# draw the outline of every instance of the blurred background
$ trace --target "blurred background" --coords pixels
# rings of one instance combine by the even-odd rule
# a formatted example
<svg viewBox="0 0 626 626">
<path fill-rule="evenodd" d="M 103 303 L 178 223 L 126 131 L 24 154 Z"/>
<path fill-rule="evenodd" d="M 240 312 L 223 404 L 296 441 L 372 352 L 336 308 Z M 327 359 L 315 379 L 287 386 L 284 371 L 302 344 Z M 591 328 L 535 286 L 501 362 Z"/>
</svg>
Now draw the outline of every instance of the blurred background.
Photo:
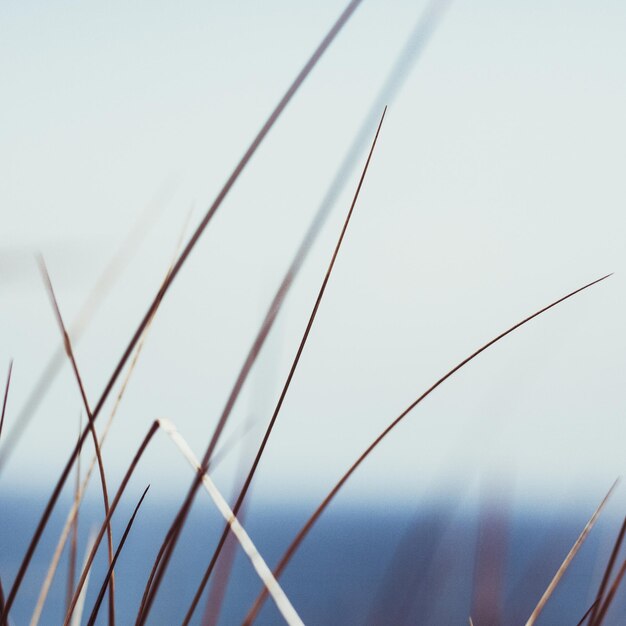
<svg viewBox="0 0 626 626">
<path fill-rule="evenodd" d="M 452 366 L 511 325 L 568 292 L 612 271 L 614 276 L 534 320 L 472 362 L 415 409 L 360 467 L 317 526 L 286 578 L 306 623 L 453 623 L 481 604 L 469 582 L 481 579 L 481 536 L 498 549 L 487 572 L 502 583 L 478 624 L 519 623 L 526 618 L 593 510 L 625 467 L 626 275 L 625 216 L 626 6 L 621 2 L 455 0 L 449 3 L 365 0 L 296 95 L 207 228 L 159 309 L 102 453 L 110 484 L 116 486 L 153 419 L 167 416 L 201 457 L 266 309 L 346 153 L 354 154 L 322 227 L 228 422 L 223 439 L 227 450 L 213 476 L 230 501 L 257 447 L 291 364 L 356 186 L 383 104 L 390 105 L 376 150 L 321 308 L 250 493 L 247 518 L 273 566 L 295 532 L 347 468 L 382 429 Z M 97 4 L 28 1 L 0 6 L 0 77 L 3 113 L 0 122 L 0 369 L 15 363 L 0 450 L 2 581 L 10 581 L 44 504 L 75 442 L 82 403 L 71 368 L 65 362 L 24 428 L 17 418 L 60 343 L 60 333 L 34 257 L 43 254 L 68 327 L 87 305 L 91 312 L 74 348 L 92 407 L 165 275 L 181 237 L 188 238 L 258 129 L 345 5 L 335 1 L 150 2 Z M 169 439 L 157 436 L 133 480 L 127 514 L 148 481 L 152 487 L 138 518 L 136 555 L 130 535 L 124 567 L 143 567 L 128 601 L 133 610 L 158 541 L 186 490 L 192 473 Z M 624 487 L 618 488 L 576 569 L 565 580 L 545 623 L 575 624 L 592 600 L 626 506 Z M 181 547 L 197 577 L 206 564 L 192 547 L 202 540 L 209 551 L 220 519 L 202 495 Z M 223 623 L 238 623 L 259 588 L 253 573 L 243 559 L 235 571 Z M 14 617 L 26 622 L 52 547 L 45 542 Z M 396 576 L 407 583 L 412 604 L 397 619 L 376 610 L 401 604 L 386 587 Z M 153 623 L 177 623 L 188 602 L 168 604 L 177 579 L 168 576 L 161 602 L 174 613 L 153 613 Z M 86 503 L 95 524 L 101 517 L 99 483 L 93 480 Z M 431 561 L 450 575 L 443 584 L 415 565 Z M 58 596 L 45 623 L 56 623 L 64 600 Z M 423 601 L 439 591 L 447 597 L 425 611 Z M 58 514 L 64 516 L 72 494 L 69 484 Z M 268 602 L 267 624 L 281 619 Z M 89 513 L 80 528 L 86 538 Z M 437 544 L 436 556 L 422 551 Z"/>
</svg>

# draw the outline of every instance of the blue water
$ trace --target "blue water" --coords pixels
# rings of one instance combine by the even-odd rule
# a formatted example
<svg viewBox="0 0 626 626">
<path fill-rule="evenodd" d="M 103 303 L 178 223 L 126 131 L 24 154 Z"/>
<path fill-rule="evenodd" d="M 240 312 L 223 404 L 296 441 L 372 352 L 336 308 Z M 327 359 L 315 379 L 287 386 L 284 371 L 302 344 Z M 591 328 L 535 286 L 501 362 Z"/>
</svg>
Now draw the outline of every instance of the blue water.
<svg viewBox="0 0 626 626">
<path fill-rule="evenodd" d="M 523 624 L 586 521 L 586 510 L 560 518 L 460 509 L 454 503 L 415 508 L 353 506 L 329 510 L 312 532 L 281 579 L 285 590 L 306 624 L 378 624 L 467 624 L 470 613 L 476 625 Z M 206 504 L 195 507 L 148 623 L 170 626 L 180 623 L 222 528 L 217 515 Z M 174 513 L 174 505 L 145 502 L 116 569 L 118 624 L 133 624 L 141 593 L 160 540 Z M 616 522 L 605 522 L 605 528 L 595 528 L 543 612 L 540 625 L 576 624 L 591 602 L 610 547 L 610 535 Z M 0 573 L 6 591 L 42 509 L 44 502 L 3 494 L 0 523 Z M 313 507 L 303 505 L 255 507 L 245 526 L 270 566 L 274 565 Z M 32 564 L 11 615 L 15 625 L 27 624 L 67 506 L 65 501 L 56 513 Z M 238 551 L 219 624 L 239 624 L 261 587 L 248 560 Z M 46 605 L 42 625 L 62 623 L 67 565 L 64 559 Z M 80 561 L 90 525 L 96 523 L 100 510 L 96 502 L 88 504 L 81 518 Z M 105 570 L 101 553 L 89 587 L 85 610 L 89 614 Z M 605 624 L 625 624 L 625 592 L 619 594 Z M 270 599 L 259 617 L 258 624 L 283 623 Z M 132 509 L 121 508 L 114 530 L 117 539 Z M 106 623 L 104 606 L 98 624 Z M 200 610 L 194 623 L 200 623 Z"/>
</svg>

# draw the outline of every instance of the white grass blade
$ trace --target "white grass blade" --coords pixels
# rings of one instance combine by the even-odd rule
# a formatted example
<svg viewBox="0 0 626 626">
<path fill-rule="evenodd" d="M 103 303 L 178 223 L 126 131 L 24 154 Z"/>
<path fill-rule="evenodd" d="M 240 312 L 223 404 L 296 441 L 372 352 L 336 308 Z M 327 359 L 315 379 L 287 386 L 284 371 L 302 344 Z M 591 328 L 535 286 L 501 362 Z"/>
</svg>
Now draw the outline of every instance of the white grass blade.
<svg viewBox="0 0 626 626">
<path fill-rule="evenodd" d="M 304 626 L 303 622 L 247 533 L 234 515 L 228 504 L 208 474 L 204 473 L 202 477 L 203 486 L 212 499 L 252 564 L 259 577 L 268 590 L 285 621 L 291 626 Z M 174 443 L 196 472 L 202 469 L 199 462 L 191 449 L 172 423 L 166 419 L 158 420 L 160 426 L 170 437 Z"/>
</svg>

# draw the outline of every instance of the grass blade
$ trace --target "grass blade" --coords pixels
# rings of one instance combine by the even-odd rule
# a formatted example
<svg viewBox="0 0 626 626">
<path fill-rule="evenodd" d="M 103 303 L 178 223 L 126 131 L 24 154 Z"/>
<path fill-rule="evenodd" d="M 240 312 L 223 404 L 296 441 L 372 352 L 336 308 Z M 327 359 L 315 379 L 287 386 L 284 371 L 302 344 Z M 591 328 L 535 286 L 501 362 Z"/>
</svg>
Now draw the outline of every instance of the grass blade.
<svg viewBox="0 0 626 626">
<path fill-rule="evenodd" d="M 99 443 L 92 414 L 86 394 L 83 382 L 77 364 L 70 339 L 63 321 L 59 306 L 54 291 L 43 257 L 39 258 L 41 272 L 48 291 L 58 324 L 61 332 L 66 353 L 71 363 L 88 419 L 88 426 L 94 446 L 100 475 L 105 514 L 107 517 L 109 512 L 109 498 L 105 471 Z M 111 576 L 109 587 L 109 623 L 113 626 L 115 625 L 114 576 Z M 109 566 L 113 559 L 113 542 L 110 524 L 107 524 L 107 531 Z M 77 459 L 79 457 L 83 439 L 79 437 L 77 445 L 78 450 Z"/>
<path fill-rule="evenodd" d="M 582 626 L 585 622 L 597 604 L 597 598 L 587 610 L 576 626 Z"/>
<path fill-rule="evenodd" d="M 337 242 L 334 249 L 308 321 L 277 403 L 249 472 L 234 506 L 234 514 L 237 515 L 247 493 L 279 414 L 288 391 L 313 325 L 336 261 L 368 170 L 377 142 L 387 109 L 385 107 L 380 119 L 364 166 L 350 206 L 345 219 Z M 189 621 L 209 579 L 228 535 L 229 529 L 227 524 L 199 586 L 184 623 L 186 625 Z"/>
<path fill-rule="evenodd" d="M 273 574 L 278 578 L 310 530 L 333 499 L 357 468 L 392 430 L 420 403 L 448 379 L 483 352 L 519 328 L 540 315 L 581 292 L 607 279 L 612 274 L 608 274 L 585 285 L 573 291 L 527 317 L 492 339 L 456 365 L 439 379 L 413 402 L 383 430 L 350 467 L 338 482 L 331 490 L 298 533 L 279 562 Z M 244 623 L 248 625 L 252 623 L 266 598 L 266 593 L 262 591 L 248 614 Z"/>
<path fill-rule="evenodd" d="M 303 625 L 302 621 L 261 555 L 220 492 L 194 455 L 187 443 L 170 421 L 161 419 L 159 423 L 164 432 L 168 434 L 185 458 L 196 472 L 200 473 L 203 486 L 210 496 L 221 514 L 228 523 L 231 530 L 251 562 L 260 579 L 261 579 L 287 624 L 295 626 Z"/>
<path fill-rule="evenodd" d="M 72 614 L 75 610 L 87 578 L 92 563 L 100 543 L 107 527 L 110 523 L 111 518 L 115 511 L 129 481 L 132 476 L 137 465 L 152 438 L 159 428 L 159 423 L 154 421 L 141 443 L 130 464 L 111 503 L 109 511 L 96 535 L 91 549 L 86 559 L 69 608 L 64 619 L 64 626 L 68 626 L 72 618 Z"/>
<path fill-rule="evenodd" d="M 619 481 L 616 480 L 589 520 L 554 576 L 540 600 L 527 621 L 525 626 L 533 626 L 555 589 L 591 530 L 604 507 Z"/>
<path fill-rule="evenodd" d="M 95 604 L 88 620 L 88 626 L 93 626 L 97 617 L 108 583 L 113 573 L 113 569 L 123 548 L 136 516 L 141 505 L 150 487 L 148 484 L 134 510 L 132 515 L 126 527 L 114 556 L 113 561 L 110 565 L 104 580 L 102 584 Z"/>
<path fill-rule="evenodd" d="M 276 108 L 238 165 L 183 252 L 172 273 L 173 279 L 204 228 L 220 204 L 239 174 L 297 89 L 360 4 L 362 0 L 351 0 L 323 39 Z M 202 461 L 203 467 L 208 468 L 208 464 L 243 385 L 272 325 L 278 310 L 271 308 L 259 334 L 252 347 L 225 405 Z M 149 613 L 154 596 L 158 590 L 188 512 L 199 487 L 199 482 L 195 480 L 187 495 L 179 513 L 176 517 L 166 539 L 167 545 L 163 544 L 159 552 L 163 559 L 157 563 L 157 569 L 142 612 Z M 283 300 L 285 292 L 279 291 L 275 300 L 278 304 Z M 287 290 L 293 277 L 289 276 L 285 285 Z M 139 623 L 143 623 L 143 616 Z"/>
<path fill-rule="evenodd" d="M 59 539 L 45 578 L 40 591 L 39 597 L 31 618 L 30 626 L 37 626 L 64 547 L 74 520 L 78 515 L 79 507 L 98 458 L 94 455 L 91 460 L 90 465 L 75 502 L 69 513 Z M 127 388 L 145 344 L 146 339 L 154 318 L 154 315 L 147 325 L 137 345 L 132 359 L 119 389 L 107 421 L 104 427 L 99 441 L 100 447 L 104 444 Z M 188 213 L 181 229 L 180 235 L 175 247 L 173 260 L 168 268 L 164 278 L 165 281 L 169 274 L 180 249 L 192 212 L 193 206 Z"/>
</svg>

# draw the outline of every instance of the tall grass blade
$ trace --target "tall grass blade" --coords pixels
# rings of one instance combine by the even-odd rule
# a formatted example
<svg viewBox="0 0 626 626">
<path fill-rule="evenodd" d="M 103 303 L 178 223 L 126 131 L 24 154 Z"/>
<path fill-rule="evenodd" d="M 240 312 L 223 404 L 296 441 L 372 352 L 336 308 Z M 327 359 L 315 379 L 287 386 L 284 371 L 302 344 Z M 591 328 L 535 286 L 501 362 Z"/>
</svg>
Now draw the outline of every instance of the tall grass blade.
<svg viewBox="0 0 626 626">
<path fill-rule="evenodd" d="M 295 92 L 330 44 L 349 19 L 362 0 L 351 0 L 324 38 L 262 129 L 212 206 L 196 232 L 183 252 L 172 273 L 172 280 L 204 228 L 243 168 Z M 258 336 L 251 348 L 219 419 L 202 461 L 203 467 L 207 468 L 212 455 L 249 372 L 269 332 L 285 294 L 281 289 L 278 293 Z M 147 598 L 144 609 L 147 615 L 150 610 L 154 596 L 166 571 L 180 532 L 199 486 L 199 481 L 195 479 L 180 510 L 167 534 L 166 541 L 159 550 L 156 573 L 153 580 L 149 586 Z M 285 285 L 286 290 L 289 286 L 293 278 L 289 276 Z"/>
<path fill-rule="evenodd" d="M 92 414 L 83 383 L 74 354 L 70 338 L 63 321 L 59 306 L 54 291 L 43 257 L 39 257 L 41 272 L 48 291 L 58 324 L 61 332 L 66 353 L 71 363 L 88 419 L 88 426 L 94 446 L 100 475 L 105 514 L 109 514 L 109 498 L 105 471 L 99 443 Z M 111 576 L 109 586 L 109 622 L 110 626 L 115 626 L 114 576 Z M 113 562 L 113 541 L 110 523 L 107 527 L 107 536 L 109 565 Z M 79 437 L 77 445 L 78 449 L 77 459 L 79 457 L 82 444 L 82 437 Z"/>
<path fill-rule="evenodd" d="M 125 475 L 111 504 L 109 513 L 96 534 L 85 562 L 71 604 L 64 621 L 64 626 L 68 626 L 74 618 L 80 597 L 84 592 L 84 587 L 99 545 L 129 481 L 138 463 L 155 433 L 162 428 L 185 456 L 186 460 L 198 471 L 201 467 L 188 445 L 169 420 L 160 419 L 154 422 L 139 447 Z M 213 500 L 223 517 L 230 521 L 233 533 L 249 558 L 262 581 L 269 587 L 273 598 L 289 624 L 302 624 L 293 607 L 272 575 L 270 570 L 247 534 L 233 515 L 225 500 L 206 472 L 201 479 L 203 485 Z"/>
<path fill-rule="evenodd" d="M 115 511 L 129 481 L 133 474 L 135 469 L 152 438 L 159 428 L 159 423 L 154 421 L 148 431 L 137 450 L 129 466 L 111 503 L 109 511 L 101 525 L 96 535 L 90 551 L 86 559 L 69 608 L 65 615 L 64 626 L 69 625 L 86 581 L 89 572 L 99 546 L 106 529 L 110 524 L 111 518 Z"/>
<path fill-rule="evenodd" d="M 88 622 L 88 626 L 93 626 L 97 617 L 108 583 L 113 573 L 113 569 L 125 544 L 127 538 L 139 509 L 151 485 L 148 485 L 144 491 L 133 512 L 132 516 L 127 524 L 115 553 L 113 560 L 109 568 L 102 584 L 95 604 L 90 615 Z"/>
<path fill-rule="evenodd" d="M 589 520 L 562 563 L 526 623 L 526 626 L 533 626 L 551 596 L 588 535 L 619 481 L 620 480 L 616 480 Z"/>
<path fill-rule="evenodd" d="M 329 263 L 327 269 L 305 329 L 297 350 L 285 383 L 252 465 L 237 499 L 233 511 L 237 514 L 245 498 L 269 439 L 288 391 L 313 325 L 336 261 L 368 170 L 377 142 L 387 109 L 385 108 L 382 114 L 355 192 Z M 228 535 L 230 527 L 226 526 L 221 536 L 220 540 L 202 579 L 184 623 L 188 623 L 210 577 Z"/>
<path fill-rule="evenodd" d="M 569 293 L 522 320 L 492 339 L 460 362 L 439 379 L 413 402 L 383 430 L 350 467 L 324 499 L 296 536 L 280 560 L 273 574 L 278 578 L 310 530 L 333 499 L 357 468 L 392 430 L 419 404 L 442 384 L 457 372 L 487 349 L 533 319 L 577 294 L 609 278 L 613 274 L 608 274 Z M 251 624 L 254 620 L 266 598 L 266 592 L 262 591 L 245 619 L 245 624 Z"/>
</svg>

